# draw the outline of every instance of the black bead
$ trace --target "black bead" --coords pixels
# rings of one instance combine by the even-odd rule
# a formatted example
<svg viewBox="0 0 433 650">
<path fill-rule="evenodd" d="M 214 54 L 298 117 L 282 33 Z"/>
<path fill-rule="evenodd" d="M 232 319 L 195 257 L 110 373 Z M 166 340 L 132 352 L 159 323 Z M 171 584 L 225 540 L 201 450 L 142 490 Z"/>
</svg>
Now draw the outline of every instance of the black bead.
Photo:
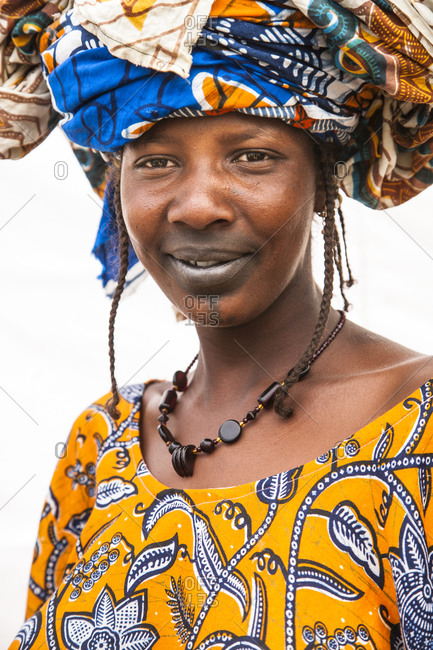
<svg viewBox="0 0 433 650">
<path fill-rule="evenodd" d="M 193 450 L 196 449 L 194 445 L 190 444 L 182 447 L 181 452 L 181 461 L 183 465 L 184 471 L 184 476 L 192 476 L 196 457 L 196 455 Z"/>
<path fill-rule="evenodd" d="M 218 434 L 222 441 L 226 443 L 232 443 L 238 440 L 242 432 L 242 428 L 239 423 L 235 420 L 229 419 L 220 426 Z"/>
<path fill-rule="evenodd" d="M 208 454 L 214 451 L 215 447 L 215 442 L 211 439 L 207 438 L 203 440 L 202 440 L 199 446 L 202 452 Z"/>
<path fill-rule="evenodd" d="M 273 382 L 256 400 L 264 407 L 269 406 L 272 402 L 276 392 L 282 385 L 278 382 Z"/>
<path fill-rule="evenodd" d="M 183 467 L 180 461 L 181 444 L 180 446 L 175 448 L 172 454 L 172 463 L 173 467 L 177 474 L 183 477 L 184 476 L 184 472 Z"/>
<path fill-rule="evenodd" d="M 187 445 L 176 448 L 172 455 L 172 461 L 173 467 L 178 475 L 182 476 L 180 477 L 192 476 L 195 460 L 194 445 Z"/>
<path fill-rule="evenodd" d="M 165 413 L 162 413 L 157 419 L 158 421 L 164 424 L 168 421 L 169 418 L 168 417 Z"/>
<path fill-rule="evenodd" d="M 250 421 L 255 419 L 256 415 L 257 414 L 253 411 L 249 411 L 246 415 L 246 419 Z"/>
<path fill-rule="evenodd" d="M 173 379 L 173 383 L 176 387 L 177 385 L 177 390 L 181 392 L 185 390 L 187 386 L 187 376 L 185 372 L 179 370 L 174 373 Z"/>
<path fill-rule="evenodd" d="M 158 426 L 158 432 L 161 438 L 165 443 L 174 441 L 174 438 L 169 429 L 163 424 L 162 424 Z"/>
<path fill-rule="evenodd" d="M 176 449 L 180 447 L 181 445 L 182 444 L 177 441 L 172 441 L 168 447 L 169 452 L 170 452 L 172 455 L 175 450 Z"/>
<path fill-rule="evenodd" d="M 176 391 L 172 389 L 168 389 L 163 393 L 161 402 L 159 406 L 159 410 L 161 411 L 165 409 L 169 412 L 173 411 L 176 404 L 177 399 L 177 395 Z"/>
</svg>

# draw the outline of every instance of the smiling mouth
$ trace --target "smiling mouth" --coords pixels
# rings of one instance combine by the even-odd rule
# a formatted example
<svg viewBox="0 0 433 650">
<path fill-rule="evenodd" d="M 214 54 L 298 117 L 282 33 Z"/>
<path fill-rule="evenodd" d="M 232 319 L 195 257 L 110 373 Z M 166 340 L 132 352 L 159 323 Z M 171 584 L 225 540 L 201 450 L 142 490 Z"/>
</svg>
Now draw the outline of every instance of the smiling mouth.
<svg viewBox="0 0 433 650">
<path fill-rule="evenodd" d="M 193 261 L 195 260 L 186 260 L 172 256 L 176 260 L 186 265 L 194 268 L 198 267 L 201 268 L 205 268 L 219 266 L 233 262 L 240 257 L 229 260 L 222 261 L 210 260 L 209 261 L 201 260 Z"/>
</svg>

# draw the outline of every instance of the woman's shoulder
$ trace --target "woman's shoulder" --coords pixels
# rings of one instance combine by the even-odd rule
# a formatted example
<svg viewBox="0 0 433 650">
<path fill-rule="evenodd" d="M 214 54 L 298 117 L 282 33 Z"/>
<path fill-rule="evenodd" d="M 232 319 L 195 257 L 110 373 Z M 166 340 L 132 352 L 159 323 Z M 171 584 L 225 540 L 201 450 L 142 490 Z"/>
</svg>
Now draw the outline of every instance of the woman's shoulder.
<svg viewBox="0 0 433 650">
<path fill-rule="evenodd" d="M 350 367 L 348 371 L 352 376 L 357 376 L 360 384 L 364 384 L 365 388 L 381 394 L 383 400 L 384 408 L 388 408 L 402 401 L 409 395 L 433 377 L 433 355 L 415 350 L 417 341 L 414 337 L 413 347 L 408 347 L 362 327 L 350 321 L 346 334 L 346 341 L 347 347 L 346 358 L 350 359 Z"/>
<path fill-rule="evenodd" d="M 126 384 L 118 388 L 119 402 L 117 406 L 120 412 L 120 418 L 116 421 L 122 422 L 133 412 L 135 412 L 140 405 L 144 393 L 150 393 L 150 386 L 155 383 L 164 381 L 157 379 L 150 379 L 140 383 Z M 83 410 L 79 414 L 76 419 L 76 423 L 87 428 L 95 423 L 95 418 L 99 415 L 103 418 L 111 422 L 115 422 L 108 413 L 108 405 L 113 396 L 113 392 L 110 390 L 94 400 Z"/>
<path fill-rule="evenodd" d="M 433 378 L 433 359 L 431 355 L 421 353 L 390 340 L 348 321 L 334 348 L 330 347 L 327 355 L 319 358 L 314 372 L 310 378 L 297 387 L 293 387 L 294 397 L 300 402 L 308 405 L 309 414 L 318 425 L 313 425 L 307 421 L 305 437 L 314 429 L 316 437 L 322 441 L 325 449 L 331 447 L 338 431 L 341 439 L 357 433 L 369 425 L 379 425 L 385 416 L 396 416 L 400 406 L 404 410 L 404 404 L 409 397 L 416 395 L 416 399 L 422 399 L 422 387 Z"/>
<path fill-rule="evenodd" d="M 119 400 L 117 407 L 121 416 L 115 421 L 109 413 L 108 404 L 114 395 L 111 390 L 96 398 L 76 416 L 70 431 L 67 443 L 69 449 L 72 445 L 80 447 L 84 451 L 95 454 L 102 444 L 113 438 L 118 438 L 120 434 L 130 429 L 137 429 L 139 420 L 143 395 L 151 392 L 150 388 L 153 384 L 163 381 L 156 379 L 150 379 L 142 383 L 127 384 L 118 388 Z"/>
</svg>

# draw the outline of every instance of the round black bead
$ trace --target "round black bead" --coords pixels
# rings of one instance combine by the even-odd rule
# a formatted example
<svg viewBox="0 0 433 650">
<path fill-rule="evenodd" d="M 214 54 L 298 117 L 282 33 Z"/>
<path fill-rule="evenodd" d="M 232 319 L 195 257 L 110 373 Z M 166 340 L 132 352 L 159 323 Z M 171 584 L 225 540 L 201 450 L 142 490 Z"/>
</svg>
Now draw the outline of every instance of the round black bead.
<svg viewBox="0 0 433 650">
<path fill-rule="evenodd" d="M 235 420 L 229 419 L 220 426 L 218 434 L 222 441 L 226 443 L 232 443 L 238 440 L 242 432 L 242 428 L 239 423 Z"/>
<path fill-rule="evenodd" d="M 174 373 L 173 379 L 173 383 L 176 387 L 177 385 L 177 390 L 181 392 L 185 390 L 187 386 L 187 376 L 185 372 L 179 370 Z"/>
<path fill-rule="evenodd" d="M 177 395 L 176 391 L 172 389 L 168 389 L 163 393 L 161 402 L 159 406 L 159 410 L 161 411 L 165 408 L 169 413 L 174 409 L 177 399 Z"/>
<path fill-rule="evenodd" d="M 172 454 L 177 448 L 181 447 L 181 443 L 180 443 L 177 441 L 172 441 L 168 447 L 169 452 Z"/>
<path fill-rule="evenodd" d="M 202 452 L 209 454 L 209 453 L 213 452 L 215 448 L 215 444 L 213 440 L 208 438 L 207 438 L 203 440 L 202 440 L 199 446 Z"/>
<path fill-rule="evenodd" d="M 169 429 L 163 424 L 162 424 L 158 426 L 158 432 L 161 438 L 165 443 L 170 442 L 174 442 L 174 438 Z"/>
</svg>

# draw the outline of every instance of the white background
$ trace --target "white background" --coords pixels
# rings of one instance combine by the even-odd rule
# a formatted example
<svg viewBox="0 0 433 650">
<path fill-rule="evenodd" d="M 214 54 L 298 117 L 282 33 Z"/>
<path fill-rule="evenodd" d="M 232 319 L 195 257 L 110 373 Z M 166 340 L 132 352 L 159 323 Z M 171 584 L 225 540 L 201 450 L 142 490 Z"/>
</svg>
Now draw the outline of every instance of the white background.
<svg viewBox="0 0 433 650">
<path fill-rule="evenodd" d="M 1 425 L 0 520 L 0 650 L 6 649 L 23 621 L 27 581 L 40 512 L 56 459 L 55 444 L 64 441 L 76 416 L 93 401 L 109 390 L 107 328 L 110 303 L 96 278 L 100 271 L 98 262 L 90 256 L 100 216 L 98 202 L 61 132 L 57 129 L 39 148 L 20 161 L 1 161 L 0 256 L 0 403 Z M 354 306 L 349 317 L 371 329 L 420 351 L 433 353 L 432 321 L 433 227 L 433 188 L 405 205 L 385 212 L 374 212 L 348 199 L 343 204 L 348 232 L 349 256 L 358 284 L 347 293 Z M 117 374 L 119 385 L 156 378 L 171 378 L 174 370 L 186 366 L 198 350 L 194 327 L 184 321 L 177 324 L 172 307 L 149 278 L 121 302 L 116 329 Z M 53 169 L 60 160 L 67 164 L 68 174 L 64 180 L 56 180 Z M 318 248 L 315 266 L 320 279 L 322 248 Z"/>
</svg>

